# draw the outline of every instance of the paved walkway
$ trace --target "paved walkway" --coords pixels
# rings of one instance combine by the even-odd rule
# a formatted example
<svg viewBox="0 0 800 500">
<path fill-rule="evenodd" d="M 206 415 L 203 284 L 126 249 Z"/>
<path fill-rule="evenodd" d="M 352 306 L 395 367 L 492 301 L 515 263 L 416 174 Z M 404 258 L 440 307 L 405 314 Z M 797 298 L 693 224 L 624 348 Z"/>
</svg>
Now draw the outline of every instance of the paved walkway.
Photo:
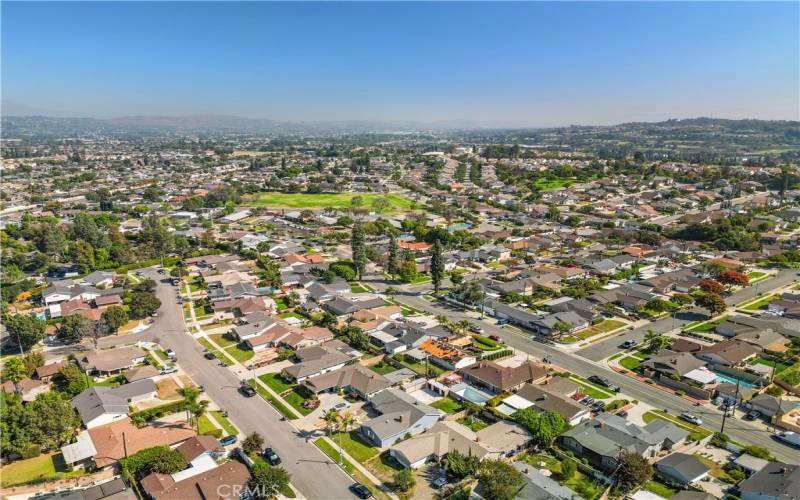
<svg viewBox="0 0 800 500">
<path fill-rule="evenodd" d="M 326 436 L 321 437 L 331 445 L 348 461 L 378 487 L 391 498 L 394 500 L 399 500 L 397 496 L 379 479 L 361 464 L 351 456 L 343 449 L 340 450 L 338 442 Z"/>
</svg>

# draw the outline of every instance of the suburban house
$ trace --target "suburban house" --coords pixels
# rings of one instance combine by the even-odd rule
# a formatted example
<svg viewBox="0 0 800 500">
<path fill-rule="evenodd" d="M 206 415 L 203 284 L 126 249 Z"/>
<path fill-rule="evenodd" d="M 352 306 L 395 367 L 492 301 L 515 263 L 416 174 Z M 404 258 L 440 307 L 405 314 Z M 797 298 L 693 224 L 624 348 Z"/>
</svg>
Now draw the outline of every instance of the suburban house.
<svg viewBox="0 0 800 500">
<path fill-rule="evenodd" d="M 584 422 L 572 428 L 557 438 L 560 445 L 581 457 L 588 459 L 591 464 L 608 472 L 613 472 L 617 466 L 617 457 L 621 451 L 633 452 L 647 458 L 654 458 L 659 451 L 668 450 L 681 443 L 688 437 L 690 432 L 664 420 L 656 419 L 642 427 L 627 421 L 618 415 L 607 413 L 600 413 L 595 419 Z"/>
<path fill-rule="evenodd" d="M 529 328 L 541 335 L 549 336 L 562 333 L 572 333 L 589 327 L 590 323 L 584 317 L 573 311 L 565 311 L 546 315 L 532 322 Z M 558 328 L 558 324 L 564 324 L 569 328 L 562 332 Z"/>
<path fill-rule="evenodd" d="M 173 479 L 158 481 L 154 479 L 148 482 L 145 488 L 143 479 L 143 487 L 150 497 L 155 500 L 168 499 L 195 500 L 205 500 L 209 499 L 222 500 L 240 500 L 243 491 L 247 491 L 247 484 L 251 477 L 247 466 L 240 462 L 232 460 L 208 470 L 178 481 Z"/>
<path fill-rule="evenodd" d="M 682 486 L 685 486 L 702 480 L 709 475 L 710 469 L 693 455 L 675 452 L 671 454 L 655 463 L 655 468 L 660 476 L 670 483 Z"/>
<path fill-rule="evenodd" d="M 514 462 L 513 465 L 523 476 L 525 480 L 525 484 L 516 497 L 525 500 L 572 500 L 576 497 L 576 493 L 570 489 L 560 484 L 553 479 L 544 475 L 537 469 L 523 462 Z"/>
<path fill-rule="evenodd" d="M 403 467 L 418 468 L 431 461 L 438 461 L 454 450 L 462 454 L 475 456 L 481 459 L 498 459 L 512 455 L 526 446 L 531 441 L 531 435 L 523 428 L 515 423 L 502 420 L 476 432 L 456 422 L 446 420 L 437 423 L 426 432 L 392 445 L 388 451 Z"/>
<path fill-rule="evenodd" d="M 54 376 L 58 375 L 60 371 L 68 365 L 68 361 L 63 361 L 61 362 L 51 363 L 36 368 L 34 372 L 34 377 L 42 382 L 42 383 L 49 384 Z"/>
<path fill-rule="evenodd" d="M 749 343 L 736 339 L 728 340 L 706 347 L 695 354 L 696 357 L 707 362 L 715 365 L 734 366 L 739 366 L 756 357 L 762 350 Z"/>
<path fill-rule="evenodd" d="M 459 374 L 467 381 L 479 387 L 487 389 L 498 395 L 506 390 L 512 392 L 521 387 L 526 383 L 539 383 L 545 380 L 548 375 L 547 370 L 532 362 L 527 361 L 515 367 L 508 367 L 500 365 L 492 361 L 481 361 L 460 370 Z"/>
<path fill-rule="evenodd" d="M 48 385 L 39 380 L 26 377 L 18 382 L 17 387 L 11 380 L 7 380 L 0 385 L 3 391 L 8 394 L 14 394 L 17 390 L 19 388 L 20 395 L 23 401 L 33 401 L 39 394 L 49 391 L 49 386 Z"/>
<path fill-rule="evenodd" d="M 393 386 L 392 382 L 385 377 L 359 364 L 354 364 L 343 367 L 344 368 L 306 379 L 303 384 L 308 390 L 315 394 L 323 392 L 338 392 L 342 390 L 347 393 L 354 393 L 363 399 L 368 399 L 383 390 Z"/>
<path fill-rule="evenodd" d="M 125 370 L 130 368 L 137 364 L 144 363 L 146 359 L 146 354 L 141 348 L 134 346 L 130 346 L 86 353 L 83 357 L 79 359 L 79 363 L 85 372 L 89 374 L 106 375 L 118 374 Z"/>
<path fill-rule="evenodd" d="M 695 354 L 688 352 L 677 352 L 667 349 L 663 349 L 641 364 L 644 369 L 669 376 L 675 376 L 682 378 L 688 374 L 698 369 L 705 367 L 706 363 L 695 356 Z"/>
<path fill-rule="evenodd" d="M 75 396 L 72 400 L 72 405 L 78 412 L 85 426 L 91 428 L 104 425 L 127 416 L 129 411 L 129 406 L 136 402 L 155 397 L 157 390 L 155 383 L 149 379 L 146 379 L 116 387 L 97 386 L 86 390 Z"/>
<path fill-rule="evenodd" d="M 500 412 L 507 415 L 512 415 L 517 411 L 527 408 L 533 408 L 540 412 L 556 413 L 562 416 L 570 425 L 574 426 L 591 417 L 590 409 L 570 397 L 578 392 L 579 386 L 565 378 L 555 377 L 542 384 L 525 384 L 515 393 L 504 399 L 496 408 Z"/>
<path fill-rule="evenodd" d="M 133 424 L 129 418 L 123 418 L 110 423 L 85 430 L 79 434 L 76 442 L 62 447 L 62 451 L 67 464 L 79 467 L 93 463 L 97 468 L 104 468 L 114 465 L 119 459 L 150 447 L 162 445 L 175 446 L 196 435 L 194 429 L 190 426 L 179 424 L 168 424 L 156 426 L 148 425 L 140 428 Z"/>
<path fill-rule="evenodd" d="M 361 433 L 376 446 L 383 447 L 391 445 L 408 434 L 415 435 L 425 431 L 430 428 L 440 420 L 445 413 L 418 401 L 403 391 L 395 388 L 391 388 L 380 392 L 370 399 L 368 405 L 378 415 L 361 424 Z"/>
<path fill-rule="evenodd" d="M 225 455 L 225 450 L 214 437 L 205 435 L 193 436 L 174 449 L 185 458 L 188 465 L 187 469 L 171 474 L 152 473 L 141 480 L 141 487 L 151 496 L 170 488 L 176 484 L 218 467 L 218 460 Z"/>
<path fill-rule="evenodd" d="M 299 383 L 311 377 L 318 376 L 342 368 L 349 362 L 358 358 L 360 353 L 337 339 L 326 343 L 301 349 L 296 352 L 294 356 L 298 362 L 294 365 L 288 367 L 283 370 L 283 374 L 289 379 Z"/>
<path fill-rule="evenodd" d="M 798 497 L 797 493 L 800 489 L 800 465 L 785 464 L 777 462 L 771 462 L 738 485 L 741 500 L 786 500 Z"/>
</svg>

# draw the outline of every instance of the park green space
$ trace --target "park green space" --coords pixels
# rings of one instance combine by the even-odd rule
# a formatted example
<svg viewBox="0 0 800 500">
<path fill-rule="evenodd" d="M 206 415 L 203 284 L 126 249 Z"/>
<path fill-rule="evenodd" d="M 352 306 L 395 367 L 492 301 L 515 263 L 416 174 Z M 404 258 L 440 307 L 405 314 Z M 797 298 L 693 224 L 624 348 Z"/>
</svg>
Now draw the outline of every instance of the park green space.
<svg viewBox="0 0 800 500">
<path fill-rule="evenodd" d="M 296 209 L 335 207 L 333 208 L 349 207 L 353 197 L 360 196 L 363 202 L 363 206 L 369 208 L 373 200 L 377 198 L 385 198 L 389 203 L 389 209 L 396 211 L 406 211 L 411 210 L 413 202 L 401 196 L 393 194 L 384 195 L 369 193 L 332 193 L 310 194 L 296 194 L 273 192 L 263 192 L 254 195 L 247 200 L 247 204 L 280 208 L 298 208 Z"/>
</svg>

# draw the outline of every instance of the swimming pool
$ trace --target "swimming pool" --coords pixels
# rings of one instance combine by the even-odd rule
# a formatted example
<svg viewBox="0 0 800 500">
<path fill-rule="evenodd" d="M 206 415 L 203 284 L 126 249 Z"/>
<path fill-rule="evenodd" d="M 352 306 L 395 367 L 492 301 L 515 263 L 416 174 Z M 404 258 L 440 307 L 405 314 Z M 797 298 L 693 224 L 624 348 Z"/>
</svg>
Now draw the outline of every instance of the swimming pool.
<svg viewBox="0 0 800 500">
<path fill-rule="evenodd" d="M 476 390 L 466 385 L 465 387 L 457 389 L 453 391 L 456 395 L 463 399 L 482 406 L 491 398 L 491 396 Z"/>
<path fill-rule="evenodd" d="M 727 382 L 736 385 L 737 383 L 737 379 L 729 376 L 714 372 L 717 380 L 720 382 Z M 740 380 L 739 383 L 740 388 L 752 389 L 755 385 L 744 380 Z"/>
</svg>

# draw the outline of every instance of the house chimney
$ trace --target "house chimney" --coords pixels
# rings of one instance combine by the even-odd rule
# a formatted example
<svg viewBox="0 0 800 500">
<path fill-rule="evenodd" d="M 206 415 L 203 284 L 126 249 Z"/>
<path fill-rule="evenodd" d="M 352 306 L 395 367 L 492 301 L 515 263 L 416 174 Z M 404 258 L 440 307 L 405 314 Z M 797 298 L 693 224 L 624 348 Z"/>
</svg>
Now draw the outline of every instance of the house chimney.
<svg viewBox="0 0 800 500">
<path fill-rule="evenodd" d="M 399 417 L 398 421 L 402 423 L 403 421 L 404 423 L 404 416 L 401 414 Z"/>
</svg>

